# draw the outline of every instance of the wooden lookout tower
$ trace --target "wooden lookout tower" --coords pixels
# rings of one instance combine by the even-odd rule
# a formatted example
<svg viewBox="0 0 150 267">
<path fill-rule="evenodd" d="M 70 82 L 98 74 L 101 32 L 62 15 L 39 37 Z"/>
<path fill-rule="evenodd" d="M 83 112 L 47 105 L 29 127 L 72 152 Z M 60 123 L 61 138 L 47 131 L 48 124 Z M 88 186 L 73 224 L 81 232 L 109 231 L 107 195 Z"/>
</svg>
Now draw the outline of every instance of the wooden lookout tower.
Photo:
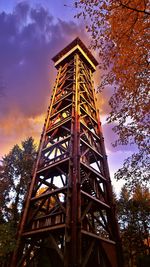
<svg viewBox="0 0 150 267">
<path fill-rule="evenodd" d="M 42 134 L 37 158 L 28 192 L 26 198 L 18 231 L 17 244 L 13 257 L 12 263 L 11 267 L 19 267 L 23 266 L 30 267 L 117 267 L 122 267 L 121 261 L 120 242 L 117 223 L 115 216 L 111 184 L 103 138 L 98 110 L 96 109 L 94 84 L 93 83 L 93 73 L 98 65 L 97 61 L 78 37 L 55 56 L 53 60 L 58 71 L 49 106 Z"/>
</svg>

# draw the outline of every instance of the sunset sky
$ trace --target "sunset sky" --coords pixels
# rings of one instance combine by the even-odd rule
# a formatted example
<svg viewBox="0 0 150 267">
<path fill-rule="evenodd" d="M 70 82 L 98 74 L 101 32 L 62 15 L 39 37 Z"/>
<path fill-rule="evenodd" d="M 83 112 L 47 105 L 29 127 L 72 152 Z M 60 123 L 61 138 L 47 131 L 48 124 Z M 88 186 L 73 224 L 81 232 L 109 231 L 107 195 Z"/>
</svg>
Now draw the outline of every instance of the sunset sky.
<svg viewBox="0 0 150 267">
<path fill-rule="evenodd" d="M 0 0 L 0 158 L 9 152 L 13 145 L 30 136 L 33 136 L 38 144 L 51 93 L 56 75 L 56 71 L 51 58 L 75 38 L 79 36 L 84 43 L 88 46 L 90 42 L 90 38 L 85 31 L 85 22 L 73 18 L 76 10 L 71 5 L 71 0 L 29 0 L 25 1 L 17 0 Z M 102 94 L 97 94 L 99 108 L 102 122 L 104 123 L 103 127 L 106 149 L 108 157 L 111 176 L 113 179 L 113 173 L 123 164 L 123 159 L 129 156 L 132 152 L 131 147 L 118 147 L 114 149 L 111 144 L 115 138 L 115 134 L 111 131 L 111 126 L 105 124 L 105 119 L 109 111 L 108 100 L 112 92 L 112 88 L 107 88 Z M 97 86 L 99 79 L 99 74 L 97 70 L 95 77 L 95 86 Z M 113 181 L 116 190 L 121 185 Z M 69 6 L 68 8 L 64 4 Z"/>
</svg>

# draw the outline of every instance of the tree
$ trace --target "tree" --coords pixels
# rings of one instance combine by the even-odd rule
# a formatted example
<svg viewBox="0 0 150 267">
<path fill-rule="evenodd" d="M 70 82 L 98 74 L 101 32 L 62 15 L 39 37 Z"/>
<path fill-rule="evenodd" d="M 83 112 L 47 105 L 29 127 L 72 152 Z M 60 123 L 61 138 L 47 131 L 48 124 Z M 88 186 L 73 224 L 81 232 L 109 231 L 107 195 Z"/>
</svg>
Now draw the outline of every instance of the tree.
<svg viewBox="0 0 150 267">
<path fill-rule="evenodd" d="M 138 185 L 135 190 L 132 196 L 125 186 L 121 190 L 120 198 L 117 200 L 118 218 L 120 224 L 120 228 L 123 248 L 125 264 L 125 267 L 145 267 L 149 266 L 150 260 L 149 228 L 150 224 L 150 194 L 147 188 L 144 188 Z"/>
<path fill-rule="evenodd" d="M 35 162 L 36 150 L 33 139 L 31 137 L 21 143 L 21 146 L 15 145 L 9 153 L 3 157 L 1 166 L 0 167 L 0 208 L 1 206 L 0 213 L 0 234 L 1 238 L 0 245 L 0 266 L 7 266 L 11 254 L 14 248 L 15 244 L 15 236 L 17 227 L 19 220 L 24 199 L 27 188 L 30 182 L 31 178 L 31 174 L 33 166 L 34 160 Z"/>
<path fill-rule="evenodd" d="M 77 0 L 74 5 L 82 12 L 78 12 L 77 18 L 81 16 L 88 19 L 89 24 L 86 28 L 92 37 L 91 47 L 98 50 L 100 58 L 100 66 L 102 75 L 99 90 L 103 89 L 106 85 L 112 85 L 114 89 L 113 94 L 109 102 L 111 109 L 108 119 L 108 123 L 115 123 L 113 130 L 118 134 L 118 138 L 113 146 L 119 145 L 136 144 L 138 151 L 125 161 L 123 167 L 116 174 L 116 179 L 125 179 L 129 187 L 136 186 L 140 182 L 144 184 L 149 178 L 149 172 L 148 168 L 149 162 L 149 139 L 148 135 L 149 131 L 149 102 L 148 91 L 150 87 L 149 69 L 150 63 L 150 31 L 147 30 L 150 28 L 150 2 L 147 0 L 112 0 L 108 1 L 104 0 Z"/>
</svg>

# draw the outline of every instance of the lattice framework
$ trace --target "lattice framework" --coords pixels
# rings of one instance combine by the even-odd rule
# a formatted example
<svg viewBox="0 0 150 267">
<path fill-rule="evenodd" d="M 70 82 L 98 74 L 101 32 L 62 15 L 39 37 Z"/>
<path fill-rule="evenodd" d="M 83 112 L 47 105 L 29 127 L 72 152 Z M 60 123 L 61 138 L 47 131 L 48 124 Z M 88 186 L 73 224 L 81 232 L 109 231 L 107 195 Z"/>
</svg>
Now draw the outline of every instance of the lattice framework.
<svg viewBox="0 0 150 267">
<path fill-rule="evenodd" d="M 93 266 L 112 267 L 117 267 L 121 266 L 121 258 L 120 242 L 115 215 L 110 178 L 99 116 L 96 106 L 96 102 L 93 81 L 94 66 L 97 63 L 92 58 L 88 61 L 80 49 L 74 47 L 80 45 L 86 54 L 87 52 L 82 42 L 77 38 L 71 46 L 73 50 L 67 57 L 64 56 L 68 51 L 60 53 L 60 58 L 55 57 L 54 60 L 58 71 L 40 142 L 37 160 L 35 166 L 31 183 L 27 196 L 18 234 L 18 245 L 12 261 L 12 266 L 42 266 L 45 259 L 49 264 L 44 266 L 87 267 Z M 90 66 L 90 60 L 93 62 Z M 63 59 L 61 62 L 62 53 Z"/>
</svg>

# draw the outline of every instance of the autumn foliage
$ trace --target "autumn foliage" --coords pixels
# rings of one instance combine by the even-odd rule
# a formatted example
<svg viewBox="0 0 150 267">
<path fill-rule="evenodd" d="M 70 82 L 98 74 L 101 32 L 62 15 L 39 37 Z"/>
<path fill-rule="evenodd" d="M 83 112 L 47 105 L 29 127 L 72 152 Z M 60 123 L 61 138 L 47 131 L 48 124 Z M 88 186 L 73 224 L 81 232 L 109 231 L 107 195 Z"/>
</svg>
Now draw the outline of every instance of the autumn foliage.
<svg viewBox="0 0 150 267">
<path fill-rule="evenodd" d="M 87 29 L 92 38 L 91 47 L 98 50 L 100 58 L 100 63 L 101 73 L 99 91 L 106 87 L 105 86 L 109 85 L 113 86 L 113 94 L 109 102 L 111 109 L 107 122 L 114 124 L 114 130 L 118 135 L 118 139 L 113 145 L 120 145 L 135 144 L 138 151 L 125 161 L 123 167 L 117 172 L 116 177 L 118 179 L 122 178 L 126 180 L 128 185 L 131 187 L 139 182 L 143 183 L 148 182 L 149 176 L 149 139 L 149 123 L 150 119 L 149 112 L 150 102 L 149 96 L 150 80 L 149 76 L 150 72 L 150 24 L 150 2 L 147 0 L 112 0 L 108 1 L 102 0 L 80 0 L 75 2 L 78 11 L 77 17 L 82 16 L 87 19 Z"/>
</svg>

